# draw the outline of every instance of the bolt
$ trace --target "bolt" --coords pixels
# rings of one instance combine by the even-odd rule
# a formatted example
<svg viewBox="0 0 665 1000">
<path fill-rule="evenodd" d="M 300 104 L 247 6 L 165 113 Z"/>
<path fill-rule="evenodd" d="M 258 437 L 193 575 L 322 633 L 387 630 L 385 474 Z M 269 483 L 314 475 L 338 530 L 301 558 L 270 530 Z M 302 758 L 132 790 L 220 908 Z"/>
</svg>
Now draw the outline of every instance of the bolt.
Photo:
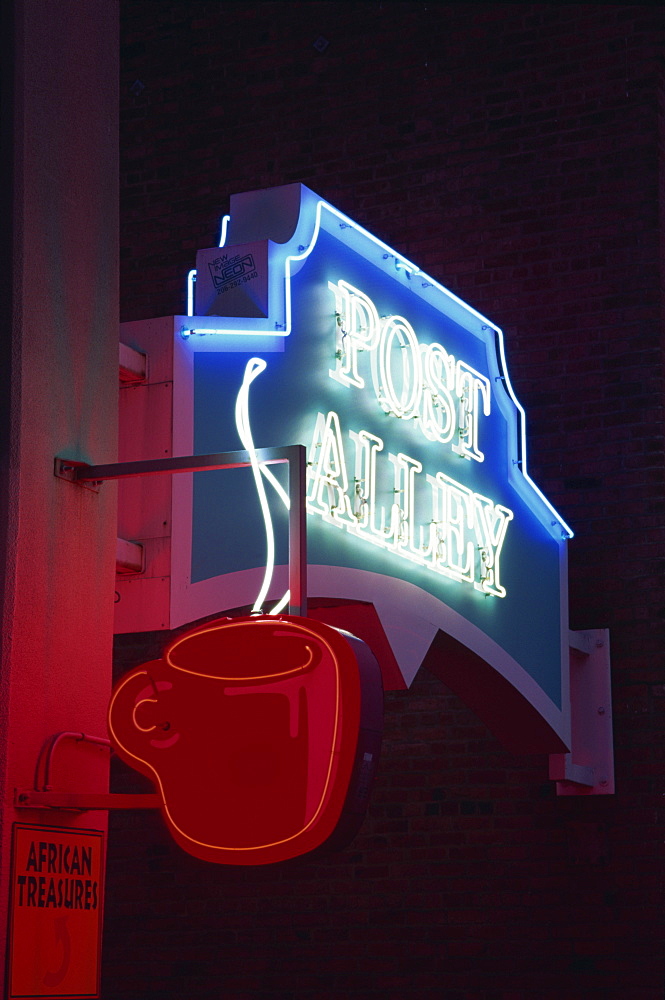
<svg viewBox="0 0 665 1000">
<path fill-rule="evenodd" d="M 600 716 L 601 714 L 601 716 L 605 714 L 605 708 L 602 706 L 600 706 L 597 711 Z"/>
</svg>

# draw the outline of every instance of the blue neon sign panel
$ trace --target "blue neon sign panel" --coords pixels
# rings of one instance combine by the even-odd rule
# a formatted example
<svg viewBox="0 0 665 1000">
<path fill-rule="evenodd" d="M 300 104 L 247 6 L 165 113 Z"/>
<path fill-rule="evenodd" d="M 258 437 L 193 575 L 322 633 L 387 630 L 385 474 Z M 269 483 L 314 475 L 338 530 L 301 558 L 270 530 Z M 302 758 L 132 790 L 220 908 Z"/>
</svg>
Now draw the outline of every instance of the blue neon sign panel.
<svg viewBox="0 0 665 1000">
<path fill-rule="evenodd" d="M 307 518 L 310 595 L 374 602 L 389 631 L 405 623 L 401 640 L 403 657 L 426 647 L 437 628 L 450 632 L 511 679 L 559 731 L 567 673 L 566 541 L 573 533 L 527 474 L 524 413 L 511 388 L 500 329 L 403 257 L 300 184 L 232 198 L 224 245 L 197 254 L 197 274 L 190 274 L 190 315 L 182 321 L 179 350 L 186 360 L 193 394 L 193 453 L 239 449 L 248 430 L 256 448 L 304 443 L 308 457 Z M 195 475 L 186 589 L 217 596 L 215 611 L 252 604 L 266 556 L 265 516 L 251 470 L 238 470 L 232 489 L 222 473 Z M 264 492 L 275 534 L 274 562 L 286 563 L 286 511 L 278 483 L 268 481 Z M 284 587 L 278 578 L 268 600 L 278 600 Z M 239 421 L 238 398 L 244 398 L 244 415 Z"/>
</svg>

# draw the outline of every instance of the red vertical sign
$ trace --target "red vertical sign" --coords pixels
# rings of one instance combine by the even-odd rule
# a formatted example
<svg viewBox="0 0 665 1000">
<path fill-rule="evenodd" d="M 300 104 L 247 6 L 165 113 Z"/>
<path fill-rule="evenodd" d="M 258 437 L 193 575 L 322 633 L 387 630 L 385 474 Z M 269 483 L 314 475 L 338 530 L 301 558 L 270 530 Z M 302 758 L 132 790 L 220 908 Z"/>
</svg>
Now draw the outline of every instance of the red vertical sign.
<svg viewBox="0 0 665 1000">
<path fill-rule="evenodd" d="M 54 997 L 72 1000 L 94 1000 L 99 997 L 104 857 L 104 834 L 100 831 L 17 824 L 14 828 L 9 967 L 9 1000 Z"/>
</svg>

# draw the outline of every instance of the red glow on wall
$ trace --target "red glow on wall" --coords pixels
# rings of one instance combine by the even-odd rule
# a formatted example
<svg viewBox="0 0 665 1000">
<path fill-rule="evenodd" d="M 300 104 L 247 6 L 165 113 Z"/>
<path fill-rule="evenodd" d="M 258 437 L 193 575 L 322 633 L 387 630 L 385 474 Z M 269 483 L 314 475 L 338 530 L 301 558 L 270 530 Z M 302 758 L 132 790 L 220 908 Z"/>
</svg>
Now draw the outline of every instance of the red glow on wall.
<svg viewBox="0 0 665 1000">
<path fill-rule="evenodd" d="M 350 644 L 337 630 L 311 619 L 283 616 L 217 620 L 178 636 L 166 649 L 162 659 L 143 664 L 126 674 L 114 689 L 109 708 L 109 730 L 113 745 L 120 758 L 153 780 L 162 799 L 162 812 L 173 838 L 187 852 L 202 859 L 225 864 L 265 864 L 300 855 L 320 845 L 332 833 L 341 815 L 354 763 L 360 720 L 360 685 L 357 661 Z"/>
</svg>

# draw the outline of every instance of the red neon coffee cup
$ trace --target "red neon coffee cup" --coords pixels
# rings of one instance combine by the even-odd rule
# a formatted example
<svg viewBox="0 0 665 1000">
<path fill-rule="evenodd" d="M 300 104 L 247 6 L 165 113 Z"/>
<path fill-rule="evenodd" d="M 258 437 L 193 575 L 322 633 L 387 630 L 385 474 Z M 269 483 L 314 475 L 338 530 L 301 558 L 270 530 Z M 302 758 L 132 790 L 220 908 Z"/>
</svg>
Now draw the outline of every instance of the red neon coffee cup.
<svg viewBox="0 0 665 1000">
<path fill-rule="evenodd" d="M 290 858 L 314 849 L 331 835 L 341 815 L 354 763 L 360 720 L 360 686 L 357 661 L 350 644 L 338 631 L 318 621 L 299 617 L 261 617 L 218 620 L 178 636 L 166 649 L 162 659 L 141 665 L 124 676 L 114 689 L 109 708 L 109 729 L 113 746 L 123 760 L 152 779 L 162 800 L 162 813 L 173 837 L 186 852 L 208 861 L 231 864 L 263 864 Z"/>
</svg>

